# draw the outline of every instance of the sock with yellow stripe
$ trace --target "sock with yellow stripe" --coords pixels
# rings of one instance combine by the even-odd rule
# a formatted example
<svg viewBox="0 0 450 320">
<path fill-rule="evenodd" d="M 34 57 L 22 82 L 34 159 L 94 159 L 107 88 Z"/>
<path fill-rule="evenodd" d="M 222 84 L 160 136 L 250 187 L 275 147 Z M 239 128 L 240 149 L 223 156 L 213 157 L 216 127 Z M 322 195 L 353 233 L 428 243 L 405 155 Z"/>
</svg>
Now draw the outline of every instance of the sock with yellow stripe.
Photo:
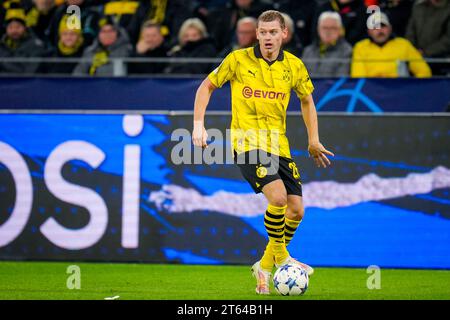
<svg viewBox="0 0 450 320">
<path fill-rule="evenodd" d="M 269 204 L 265 214 L 264 221 L 265 227 L 268 234 L 269 240 L 265 253 L 261 262 L 261 267 L 268 270 L 270 253 L 272 252 L 271 261 L 272 267 L 274 261 L 278 264 L 282 262 L 290 256 L 286 248 L 285 239 L 285 214 L 287 206 L 279 207 Z M 273 256 L 276 258 L 274 260 Z"/>
<path fill-rule="evenodd" d="M 286 216 L 285 221 L 285 230 L 284 228 L 285 234 L 285 240 L 286 246 L 290 243 L 298 227 L 302 220 L 294 220 L 288 219 Z"/>
<path fill-rule="evenodd" d="M 273 251 L 272 244 L 273 243 L 269 242 L 266 247 L 263 257 L 261 260 L 261 266 L 264 270 L 271 271 L 272 271 L 275 261 L 275 257 Z M 285 240 L 286 246 L 290 243 L 298 227 L 302 220 L 292 220 L 285 217 Z"/>
<path fill-rule="evenodd" d="M 261 268 L 267 271 L 272 272 L 275 262 L 274 259 L 274 255 L 273 250 L 271 244 L 271 242 L 268 242 L 268 243 L 265 250 L 263 255 L 260 261 L 260 264 Z"/>
</svg>

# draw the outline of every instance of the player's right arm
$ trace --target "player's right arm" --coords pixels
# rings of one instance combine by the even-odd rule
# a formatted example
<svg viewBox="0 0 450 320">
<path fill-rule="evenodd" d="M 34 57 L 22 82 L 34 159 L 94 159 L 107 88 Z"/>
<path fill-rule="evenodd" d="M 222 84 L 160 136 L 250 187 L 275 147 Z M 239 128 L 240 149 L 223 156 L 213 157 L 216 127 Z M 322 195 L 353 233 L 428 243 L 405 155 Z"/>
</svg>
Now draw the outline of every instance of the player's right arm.
<svg viewBox="0 0 450 320">
<path fill-rule="evenodd" d="M 233 52 L 228 55 L 216 69 L 210 73 L 206 79 L 201 84 L 197 90 L 194 105 L 194 127 L 192 137 L 193 142 L 195 146 L 203 147 L 203 148 L 207 147 L 207 134 L 204 125 L 204 120 L 206 109 L 208 105 L 213 91 L 217 88 L 222 87 L 224 83 L 231 80 L 234 76 L 237 63 L 234 53 Z"/>
<path fill-rule="evenodd" d="M 212 93 L 216 88 L 207 76 L 201 84 L 197 90 L 195 98 L 194 107 L 194 124 L 192 138 L 194 146 L 207 147 L 207 134 L 204 125 L 204 120 L 206 109 L 209 103 Z"/>
</svg>

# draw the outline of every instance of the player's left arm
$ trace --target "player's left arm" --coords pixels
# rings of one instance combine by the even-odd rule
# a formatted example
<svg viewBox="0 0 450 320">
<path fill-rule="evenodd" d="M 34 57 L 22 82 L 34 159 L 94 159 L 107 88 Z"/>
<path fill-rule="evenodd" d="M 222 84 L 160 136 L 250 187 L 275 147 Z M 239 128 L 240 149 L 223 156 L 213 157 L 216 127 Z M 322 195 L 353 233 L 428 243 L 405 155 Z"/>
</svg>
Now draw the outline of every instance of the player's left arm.
<svg viewBox="0 0 450 320">
<path fill-rule="evenodd" d="M 323 166 L 325 168 L 331 164 L 331 162 L 326 155 L 335 156 L 332 152 L 327 150 L 320 142 L 319 138 L 318 125 L 318 121 L 316 109 L 315 104 L 313 98 L 311 94 L 310 94 L 301 98 L 301 104 L 302 116 L 306 126 L 308 135 L 308 151 L 311 158 L 312 156 L 316 164 L 319 167 Z"/>
</svg>

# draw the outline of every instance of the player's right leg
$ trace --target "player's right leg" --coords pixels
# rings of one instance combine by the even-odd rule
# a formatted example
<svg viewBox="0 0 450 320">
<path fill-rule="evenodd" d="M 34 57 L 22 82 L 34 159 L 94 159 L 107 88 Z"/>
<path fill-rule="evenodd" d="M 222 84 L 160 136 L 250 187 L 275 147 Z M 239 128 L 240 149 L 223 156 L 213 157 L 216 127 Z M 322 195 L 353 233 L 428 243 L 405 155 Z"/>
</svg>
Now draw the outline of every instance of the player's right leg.
<svg viewBox="0 0 450 320">
<path fill-rule="evenodd" d="M 256 280 L 256 289 L 255 289 L 257 294 L 262 294 L 266 295 L 270 294 L 270 285 L 271 271 L 266 270 L 261 267 L 261 260 L 259 260 L 253 265 L 251 269 L 252 273 Z"/>
<path fill-rule="evenodd" d="M 289 253 L 286 248 L 285 239 L 285 217 L 287 206 L 287 192 L 283 182 L 280 178 L 265 185 L 262 189 L 263 192 L 268 201 L 268 206 L 264 218 L 264 224 L 268 235 L 269 241 L 268 247 L 270 247 L 274 256 L 273 259 L 277 265 L 289 257 Z M 263 255 L 262 266 L 264 269 L 265 265 L 264 256 Z"/>
<path fill-rule="evenodd" d="M 256 289 L 257 294 L 269 294 L 270 277 L 276 260 L 277 262 L 283 261 L 289 257 L 289 253 L 287 252 L 284 240 L 284 222 L 287 203 L 287 194 L 283 183 L 281 179 L 277 179 L 265 185 L 262 190 L 269 203 L 264 218 L 264 223 L 269 238 L 269 242 L 261 259 L 252 266 L 252 273 L 257 282 Z"/>
<path fill-rule="evenodd" d="M 284 222 L 287 203 L 287 193 L 283 183 L 278 173 L 278 157 L 272 158 L 260 150 L 252 150 L 252 151 L 239 154 L 235 154 L 235 161 L 244 177 L 252 187 L 255 193 L 263 192 L 268 200 L 269 204 L 265 214 L 264 222 L 269 236 L 269 242 L 261 259 L 252 266 L 252 272 L 256 279 L 257 284 L 256 288 L 256 292 L 260 294 L 269 294 L 269 282 L 272 270 L 278 257 L 279 260 L 289 256 L 284 241 Z"/>
</svg>

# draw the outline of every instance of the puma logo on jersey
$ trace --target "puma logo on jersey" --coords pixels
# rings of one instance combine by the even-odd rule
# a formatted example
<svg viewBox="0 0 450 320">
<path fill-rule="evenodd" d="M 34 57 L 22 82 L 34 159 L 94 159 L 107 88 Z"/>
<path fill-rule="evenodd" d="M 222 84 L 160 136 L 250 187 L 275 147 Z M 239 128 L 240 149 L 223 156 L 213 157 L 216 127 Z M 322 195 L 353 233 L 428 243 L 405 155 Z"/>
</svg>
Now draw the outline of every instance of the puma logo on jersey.
<svg viewBox="0 0 450 320">
<path fill-rule="evenodd" d="M 254 75 L 252 76 L 256 78 L 256 72 L 258 71 L 253 72 L 250 70 L 248 70 L 248 74 L 249 73 L 252 75 Z"/>
</svg>

